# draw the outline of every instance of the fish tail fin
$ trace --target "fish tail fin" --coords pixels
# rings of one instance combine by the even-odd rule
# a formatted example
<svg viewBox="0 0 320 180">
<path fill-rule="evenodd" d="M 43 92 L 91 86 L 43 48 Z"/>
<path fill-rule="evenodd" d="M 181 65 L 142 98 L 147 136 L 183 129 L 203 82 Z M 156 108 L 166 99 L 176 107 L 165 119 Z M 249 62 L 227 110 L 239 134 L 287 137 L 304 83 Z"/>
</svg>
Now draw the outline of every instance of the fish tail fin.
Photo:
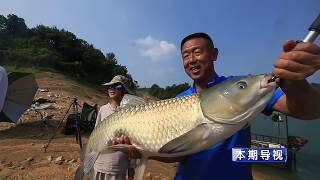
<svg viewBox="0 0 320 180">
<path fill-rule="evenodd" d="M 95 162 L 99 155 L 99 153 L 94 151 L 91 152 L 86 154 L 84 158 L 83 165 L 83 170 L 86 175 L 93 167 Z"/>
<path fill-rule="evenodd" d="M 87 144 L 84 144 L 80 152 L 80 160 L 83 161 L 85 156 Z"/>
<path fill-rule="evenodd" d="M 140 159 L 139 160 L 135 169 L 135 171 L 134 180 L 142 180 L 143 178 L 144 172 L 147 164 L 148 158 L 149 157 L 144 157 L 144 156 Z"/>
<path fill-rule="evenodd" d="M 87 144 L 83 145 L 83 147 L 80 153 L 80 158 L 81 162 L 77 169 L 75 173 L 74 180 L 82 180 L 84 176 L 85 172 L 84 174 L 84 161 L 83 163 L 84 159 L 86 150 L 86 145 Z"/>
<path fill-rule="evenodd" d="M 82 162 L 77 169 L 74 177 L 74 180 L 82 180 L 84 175 L 84 166 Z"/>
</svg>

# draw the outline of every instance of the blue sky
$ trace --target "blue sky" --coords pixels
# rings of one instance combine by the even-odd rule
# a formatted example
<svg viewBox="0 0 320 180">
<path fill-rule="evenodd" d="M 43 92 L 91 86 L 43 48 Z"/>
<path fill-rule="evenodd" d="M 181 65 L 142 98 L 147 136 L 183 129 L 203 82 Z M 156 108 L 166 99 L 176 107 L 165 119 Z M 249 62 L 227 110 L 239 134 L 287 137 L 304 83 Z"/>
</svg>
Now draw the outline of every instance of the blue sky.
<svg viewBox="0 0 320 180">
<path fill-rule="evenodd" d="M 114 52 L 120 64 L 125 65 L 134 79 L 138 81 L 140 86 L 150 86 L 155 83 L 163 87 L 176 83 L 191 82 L 183 69 L 179 48 L 181 39 L 188 34 L 196 32 L 205 32 L 211 35 L 220 52 L 218 60 L 215 64 L 216 70 L 220 75 L 239 75 L 265 73 L 271 72 L 272 66 L 281 51 L 282 43 L 290 39 L 302 39 L 307 34 L 307 29 L 316 16 L 320 13 L 320 0 L 270 0 L 266 1 L 248 0 L 209 0 L 205 1 L 177 0 L 135 0 L 89 0 L 1 0 L 0 14 L 6 15 L 13 13 L 25 19 L 27 26 L 32 27 L 41 24 L 67 30 L 90 43 L 105 53 Z M 320 72 L 318 72 L 309 79 L 314 82 L 320 83 Z M 316 42 L 320 44 L 320 37 Z"/>
</svg>

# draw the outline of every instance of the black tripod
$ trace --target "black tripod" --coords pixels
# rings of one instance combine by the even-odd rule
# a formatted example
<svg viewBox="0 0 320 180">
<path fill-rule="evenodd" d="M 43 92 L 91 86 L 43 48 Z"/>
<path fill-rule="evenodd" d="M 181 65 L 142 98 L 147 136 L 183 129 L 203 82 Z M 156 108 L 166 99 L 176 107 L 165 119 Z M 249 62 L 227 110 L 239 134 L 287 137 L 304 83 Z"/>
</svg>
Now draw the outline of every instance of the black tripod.
<svg viewBox="0 0 320 180">
<path fill-rule="evenodd" d="M 54 137 L 56 136 L 57 132 L 65 118 L 71 109 L 71 112 L 69 116 L 72 117 L 75 122 L 76 134 L 76 140 L 82 150 L 82 143 L 80 131 L 80 116 L 78 112 L 78 106 L 80 106 L 77 101 L 77 99 L 78 98 L 74 97 L 72 99 L 72 102 L 69 107 L 64 116 L 60 121 L 57 127 L 56 128 L 57 130 L 51 137 L 48 141 L 48 143 L 43 146 L 45 152 Z"/>
<path fill-rule="evenodd" d="M 79 144 L 81 149 L 82 149 L 82 143 L 80 129 L 81 131 L 80 126 L 80 118 L 78 113 L 78 109 L 79 103 L 78 105 L 77 99 L 78 98 L 74 97 L 72 99 L 71 111 L 72 109 L 71 114 L 73 114 L 75 119 L 74 119 L 76 123 L 75 126 L 76 124 L 76 140 L 78 144 Z"/>
</svg>

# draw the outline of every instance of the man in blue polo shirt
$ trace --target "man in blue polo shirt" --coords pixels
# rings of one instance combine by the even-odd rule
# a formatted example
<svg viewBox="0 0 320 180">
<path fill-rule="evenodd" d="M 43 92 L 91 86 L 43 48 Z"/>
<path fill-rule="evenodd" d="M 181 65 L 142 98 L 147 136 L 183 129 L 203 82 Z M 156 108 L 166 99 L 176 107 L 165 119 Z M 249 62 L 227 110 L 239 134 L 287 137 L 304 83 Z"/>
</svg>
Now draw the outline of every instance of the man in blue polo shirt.
<svg viewBox="0 0 320 180">
<path fill-rule="evenodd" d="M 320 69 L 320 47 L 312 43 L 297 43 L 294 41 L 288 41 L 283 46 L 283 51 L 274 65 L 273 74 L 278 77 L 275 81 L 281 86 L 275 92 L 272 98 L 263 112 L 267 114 L 274 110 L 302 119 L 313 119 L 320 118 L 320 94 L 312 88 L 306 79 L 308 77 Z M 184 157 L 176 158 L 152 158 L 164 162 L 180 162 L 175 179 L 176 180 L 189 180 L 230 179 L 250 179 L 250 164 L 246 163 L 233 163 L 231 151 L 232 147 L 248 147 L 250 144 L 250 132 L 248 126 L 242 129 L 229 138 L 216 144 L 208 149 L 198 153 Z M 232 77 L 219 76 L 215 71 L 213 62 L 217 60 L 218 50 L 214 45 L 210 37 L 204 33 L 195 33 L 184 38 L 181 43 L 181 52 L 185 71 L 194 82 L 191 88 L 177 95 L 177 97 L 185 96 L 194 93 L 200 93 L 202 90 L 217 84 Z M 129 156 L 136 159 L 140 156 L 136 149 L 132 148 L 129 152 Z M 122 137 L 116 142 L 130 144 L 128 137 Z"/>
<path fill-rule="evenodd" d="M 176 174 L 175 180 L 190 179 L 200 179 L 198 180 L 207 179 L 249 179 L 251 173 L 250 164 L 246 163 L 237 163 L 232 161 L 232 155 L 231 157 L 233 147 L 250 147 L 250 128 L 247 127 L 237 132 L 232 136 L 226 140 L 222 141 L 206 150 L 186 157 L 181 161 Z M 266 109 L 265 108 L 264 113 L 270 112 L 273 105 L 283 94 L 282 90 L 278 88 L 269 102 Z M 214 74 L 214 79 L 208 83 L 207 88 L 211 87 L 224 81 L 233 78 L 233 76 L 225 77 Z M 195 85 L 192 86 L 192 87 L 176 96 L 179 97 L 186 96 L 197 92 Z"/>
<path fill-rule="evenodd" d="M 320 68 L 320 48 L 314 44 L 308 43 L 297 44 L 291 40 L 284 45 L 284 51 L 276 63 L 272 73 L 281 79 L 281 83 L 277 80 L 281 87 L 276 90 L 272 98 L 263 113 L 269 113 L 274 109 L 293 116 L 305 119 L 312 119 L 320 117 L 320 96 L 309 84 L 305 79 Z M 249 128 L 245 127 L 226 140 L 222 141 L 203 151 L 183 158 L 180 163 L 175 178 L 177 180 L 189 180 L 222 179 L 250 179 L 251 173 L 250 164 L 246 163 L 236 163 L 232 161 L 232 154 L 231 152 L 233 147 L 248 147 L 250 144 L 250 132 Z M 214 45 L 210 37 L 204 33 L 195 33 L 184 38 L 181 43 L 181 52 L 183 60 L 183 64 L 185 71 L 194 82 L 192 87 L 185 91 L 177 95 L 177 97 L 185 96 L 194 93 L 199 93 L 204 89 L 215 85 L 232 77 L 219 76 L 215 71 L 213 62 L 217 59 L 218 49 Z M 318 99 L 318 102 L 315 102 L 314 98 Z M 285 95 L 281 89 L 284 89 Z"/>
</svg>

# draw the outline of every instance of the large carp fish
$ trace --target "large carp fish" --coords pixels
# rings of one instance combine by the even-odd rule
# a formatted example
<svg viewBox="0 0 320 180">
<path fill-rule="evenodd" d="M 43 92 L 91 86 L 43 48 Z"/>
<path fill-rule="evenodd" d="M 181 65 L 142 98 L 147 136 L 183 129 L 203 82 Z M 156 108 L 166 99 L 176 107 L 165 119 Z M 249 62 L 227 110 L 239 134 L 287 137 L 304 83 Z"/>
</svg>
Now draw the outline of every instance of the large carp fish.
<svg viewBox="0 0 320 180">
<path fill-rule="evenodd" d="M 83 152 L 83 160 L 76 172 L 75 179 L 81 179 L 84 173 L 88 173 L 93 166 L 100 152 L 113 152 L 117 150 L 125 151 L 128 145 L 112 145 L 112 141 L 121 135 L 125 135 L 129 137 L 132 145 L 136 147 L 142 155 L 142 158 L 138 161 L 135 176 L 136 180 L 142 180 L 148 157 L 176 157 L 188 155 L 204 150 L 218 142 L 227 138 L 245 126 L 263 110 L 270 99 L 276 87 L 275 82 L 268 82 L 272 75 L 251 75 L 247 76 L 236 77 L 204 90 L 200 93 L 179 98 L 175 98 L 124 108 L 107 117 L 101 124 L 94 129 Z"/>
</svg>

